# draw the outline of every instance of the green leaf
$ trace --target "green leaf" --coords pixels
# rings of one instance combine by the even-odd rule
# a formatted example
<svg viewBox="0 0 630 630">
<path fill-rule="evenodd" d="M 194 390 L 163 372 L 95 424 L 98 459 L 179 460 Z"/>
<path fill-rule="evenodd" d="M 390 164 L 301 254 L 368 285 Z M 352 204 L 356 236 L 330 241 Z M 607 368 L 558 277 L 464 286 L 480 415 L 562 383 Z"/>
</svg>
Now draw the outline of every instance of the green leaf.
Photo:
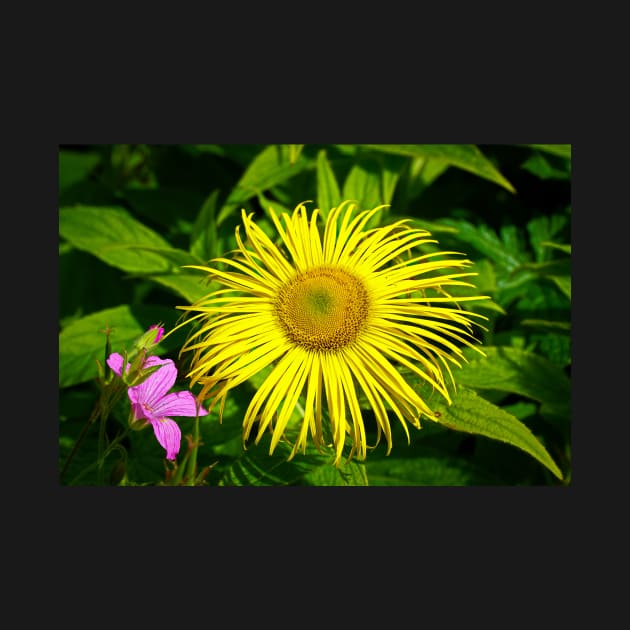
<svg viewBox="0 0 630 630">
<path fill-rule="evenodd" d="M 325 460 L 322 464 L 316 467 L 304 476 L 304 481 L 307 485 L 320 486 L 369 486 L 365 466 L 364 464 L 353 460 L 349 462 L 342 461 L 338 468 L 331 464 L 329 460 Z"/>
<path fill-rule="evenodd" d="M 477 389 L 497 390 L 505 392 L 519 394 L 542 403 L 558 404 L 567 404 L 571 395 L 571 382 L 563 370 L 543 357 L 519 348 L 500 346 L 487 346 L 482 348 L 486 356 L 482 356 L 469 350 L 463 351 L 469 361 L 458 370 L 455 377 L 458 383 Z"/>
<path fill-rule="evenodd" d="M 106 336 L 103 330 L 107 327 L 113 329 L 110 338 L 112 352 L 120 352 L 131 349 L 135 340 L 153 324 L 165 323 L 165 333 L 179 315 L 175 309 L 158 306 L 135 306 L 123 305 L 93 313 L 74 321 L 59 333 L 59 388 L 67 387 L 94 379 L 97 375 L 96 359 L 104 365 Z M 156 348 L 156 354 L 175 351 L 182 345 L 184 332 L 180 330 L 164 338 Z"/>
<path fill-rule="evenodd" d="M 342 196 L 344 199 L 355 200 L 358 204 L 359 210 L 370 209 L 382 204 L 380 189 L 380 172 L 376 167 L 368 168 L 361 164 L 354 164 L 347 176 L 343 186 Z"/>
<path fill-rule="evenodd" d="M 374 150 L 419 158 L 434 159 L 441 160 L 448 164 L 464 170 L 504 187 L 512 193 L 516 192 L 513 186 L 482 153 L 476 145 L 428 144 L 409 145 L 369 144 L 360 146 Z"/>
<path fill-rule="evenodd" d="M 556 249 L 570 255 L 571 253 L 571 244 L 562 244 L 548 241 L 544 241 L 539 244 L 543 247 L 546 247 Z"/>
<path fill-rule="evenodd" d="M 217 189 L 208 195 L 193 225 L 190 249 L 191 253 L 201 260 L 206 261 L 216 257 L 219 253 L 216 251 L 217 239 L 217 226 L 216 222 L 217 204 L 219 190 Z"/>
<path fill-rule="evenodd" d="M 571 276 L 557 276 L 553 275 L 548 277 L 560 290 L 570 301 L 571 299 Z"/>
<path fill-rule="evenodd" d="M 185 299 L 187 303 L 191 304 L 209 294 L 213 289 L 217 287 L 216 283 L 212 284 L 208 284 L 207 277 L 204 277 L 202 272 L 192 269 L 190 274 L 185 272 L 174 274 L 151 275 L 146 278 L 170 290 L 175 294 Z"/>
<path fill-rule="evenodd" d="M 537 262 L 543 262 L 549 259 L 551 254 L 548 243 L 565 228 L 568 222 L 568 218 L 564 215 L 558 214 L 554 214 L 550 216 L 546 215 L 538 216 L 530 220 L 527 224 L 527 230 L 529 234 L 531 246 L 535 253 Z"/>
<path fill-rule="evenodd" d="M 571 327 L 570 322 L 565 322 L 551 321 L 536 319 L 525 319 L 521 321 L 521 325 L 531 327 L 543 332 L 553 332 L 570 333 Z"/>
<path fill-rule="evenodd" d="M 540 178 L 545 180 L 550 179 L 554 179 L 563 180 L 570 179 L 570 163 L 565 164 L 563 169 L 561 168 L 557 168 L 547 159 L 541 153 L 536 153 L 527 159 L 521 166 L 525 170 Z"/>
<path fill-rule="evenodd" d="M 270 145 L 257 155 L 247 168 L 239 181 L 230 194 L 225 205 L 221 210 L 217 219 L 219 224 L 242 203 L 254 196 L 290 179 L 307 168 L 311 166 L 311 161 L 305 158 L 302 152 L 292 163 L 289 147 L 285 145 Z"/>
<path fill-rule="evenodd" d="M 296 162 L 302 151 L 304 146 L 303 144 L 288 144 L 289 152 L 289 161 L 292 165 Z"/>
<path fill-rule="evenodd" d="M 520 268 L 533 272 L 540 277 L 545 278 L 553 282 L 568 299 L 571 300 L 571 258 L 564 258 L 540 263 L 526 263 Z"/>
<path fill-rule="evenodd" d="M 423 157 L 416 157 L 409 160 L 405 168 L 401 169 L 403 174 L 401 179 L 402 199 L 409 201 L 414 199 L 422 194 L 425 189 L 431 185 L 443 172 L 449 168 L 449 164 L 446 161 L 438 159 L 427 159 Z"/>
<path fill-rule="evenodd" d="M 281 441 L 277 446 L 273 455 L 269 455 L 270 434 L 265 434 L 259 444 L 250 444 L 242 455 L 233 461 L 223 475 L 219 485 L 236 486 L 252 485 L 261 486 L 313 485 L 326 486 L 368 485 L 364 465 L 354 460 L 350 462 L 342 462 L 337 469 L 332 463 L 334 458 L 333 451 L 320 453 L 311 443 L 307 446 L 305 454 L 297 453 L 293 459 L 287 460 L 292 448 L 289 444 Z"/>
<path fill-rule="evenodd" d="M 341 193 L 334 172 L 326 155 L 326 151 L 322 149 L 318 152 L 317 159 L 317 205 L 321 212 L 323 219 L 326 220 L 329 211 L 338 205 L 342 200 Z"/>
<path fill-rule="evenodd" d="M 525 262 L 522 255 L 518 255 L 499 238 L 494 230 L 486 225 L 475 225 L 465 220 L 447 218 L 442 220 L 443 225 L 452 227 L 456 229 L 456 238 L 469 244 L 476 248 L 480 253 L 484 255 L 495 263 L 505 271 L 509 273 Z"/>
<path fill-rule="evenodd" d="M 434 411 L 442 415 L 438 418 L 439 423 L 454 430 L 480 435 L 510 444 L 526 452 L 550 470 L 558 479 L 562 480 L 562 473 L 545 448 L 528 427 L 521 422 L 513 415 L 486 400 L 471 390 L 459 387 L 457 392 L 452 398 L 452 405 L 439 401 L 434 404 Z"/>
<path fill-rule="evenodd" d="M 172 247 L 164 238 L 143 224 L 139 222 L 124 209 L 115 207 L 74 206 L 61 208 L 59 212 L 59 234 L 78 249 L 88 252 L 108 264 L 130 273 L 144 274 L 177 272 L 184 264 L 199 264 L 200 261 L 189 253 Z"/>
<path fill-rule="evenodd" d="M 422 456 L 407 458 L 393 457 L 389 456 L 381 459 L 368 459 L 366 465 L 368 482 L 370 486 L 461 486 L 480 485 L 484 483 L 491 483 L 491 480 L 475 467 L 469 464 L 462 459 L 446 455 L 439 455 L 433 456 Z"/>
<path fill-rule="evenodd" d="M 571 144 L 531 144 L 527 145 L 524 145 L 557 156 L 571 159 Z"/>
</svg>

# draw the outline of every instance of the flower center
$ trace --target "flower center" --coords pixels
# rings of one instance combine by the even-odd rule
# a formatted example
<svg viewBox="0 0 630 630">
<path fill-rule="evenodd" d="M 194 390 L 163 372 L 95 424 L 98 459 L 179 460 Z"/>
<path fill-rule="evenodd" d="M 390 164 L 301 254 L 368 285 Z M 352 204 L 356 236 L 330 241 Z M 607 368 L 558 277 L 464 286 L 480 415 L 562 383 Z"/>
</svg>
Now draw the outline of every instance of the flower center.
<svg viewBox="0 0 630 630">
<path fill-rule="evenodd" d="M 342 348 L 354 341 L 363 328 L 368 316 L 370 304 L 369 295 L 361 280 L 344 270 L 332 267 L 319 267 L 305 272 L 292 279 L 280 290 L 276 303 L 276 315 L 289 338 L 295 343 L 312 350 L 334 350 Z"/>
</svg>

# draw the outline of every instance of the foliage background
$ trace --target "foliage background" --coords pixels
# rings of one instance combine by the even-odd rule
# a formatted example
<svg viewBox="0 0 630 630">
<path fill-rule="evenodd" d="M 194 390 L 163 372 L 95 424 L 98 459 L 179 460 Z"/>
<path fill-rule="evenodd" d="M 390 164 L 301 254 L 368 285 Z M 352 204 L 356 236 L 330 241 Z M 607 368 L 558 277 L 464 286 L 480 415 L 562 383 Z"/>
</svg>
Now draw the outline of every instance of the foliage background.
<svg viewBox="0 0 630 630">
<path fill-rule="evenodd" d="M 411 430 L 411 445 L 395 424 L 393 452 L 386 458 L 383 443 L 362 463 L 355 462 L 336 470 L 316 451 L 288 462 L 281 448 L 270 458 L 266 443 L 241 449 L 241 421 L 256 379 L 230 396 L 221 425 L 214 414 L 202 420 L 201 465 L 212 466 L 205 481 L 212 485 L 549 485 L 570 484 L 571 474 L 571 193 L 571 154 L 568 145 L 103 145 L 59 146 L 59 460 L 62 465 L 97 399 L 96 360 L 104 361 L 105 326 L 112 327 L 112 351 L 127 347 L 151 324 L 162 322 L 169 331 L 182 315 L 175 307 L 189 303 L 210 290 L 199 273 L 182 265 L 201 263 L 232 248 L 241 208 L 254 212 L 260 224 L 272 234 L 266 208 L 290 211 L 300 201 L 309 200 L 324 210 L 347 198 L 356 199 L 362 208 L 391 203 L 384 220 L 410 216 L 439 239 L 440 249 L 462 251 L 475 263 L 478 289 L 493 299 L 473 307 L 488 317 L 487 331 L 479 334 L 488 353 L 488 361 L 475 360 L 454 375 L 463 388 L 459 409 L 483 400 L 492 415 L 497 409 L 522 422 L 541 443 L 562 472 L 562 481 L 530 454 L 505 441 L 424 422 L 422 431 Z M 110 484 L 159 484 L 164 478 L 163 451 L 149 432 L 131 433 L 124 447 L 106 462 Z M 95 431 L 88 436 L 61 483 L 95 484 L 94 473 L 83 474 L 96 455 Z M 158 353 L 177 360 L 186 330 L 166 338 Z M 112 437 L 128 419 L 124 400 L 108 422 Z M 190 433 L 192 420 L 181 418 L 182 434 Z"/>
</svg>

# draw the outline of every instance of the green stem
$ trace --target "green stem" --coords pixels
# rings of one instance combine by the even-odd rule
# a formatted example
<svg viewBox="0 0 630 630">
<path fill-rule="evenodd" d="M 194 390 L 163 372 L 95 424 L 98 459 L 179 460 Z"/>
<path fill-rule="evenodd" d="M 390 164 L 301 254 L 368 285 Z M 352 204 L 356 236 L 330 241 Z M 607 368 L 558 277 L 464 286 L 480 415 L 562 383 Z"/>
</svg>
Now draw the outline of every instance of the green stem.
<svg viewBox="0 0 630 630">
<path fill-rule="evenodd" d="M 88 472 L 97 467 L 102 469 L 104 462 L 114 449 L 119 448 L 119 444 L 131 430 L 128 426 L 123 432 L 114 438 L 105 451 L 102 460 L 98 459 L 84 469 L 76 476 L 72 480 L 68 485 L 73 485 Z M 99 478 L 99 485 L 103 485 L 102 484 Z"/>
<path fill-rule="evenodd" d="M 193 441 L 193 446 L 191 451 L 187 469 L 188 485 L 195 485 L 197 465 L 197 457 L 200 438 L 200 433 L 199 416 L 197 415 L 194 420 Z"/>
<path fill-rule="evenodd" d="M 91 414 L 76 441 L 65 462 L 60 474 L 60 480 L 62 479 L 75 455 L 83 441 L 89 429 L 95 421 L 100 410 L 100 400 L 92 410 Z"/>
<path fill-rule="evenodd" d="M 108 414 L 102 412 L 100 416 L 98 444 L 98 453 L 97 457 L 98 467 L 98 485 L 103 485 L 104 481 L 104 464 L 105 458 L 103 454 L 105 449 L 104 443 L 105 437 L 105 430 Z"/>
<path fill-rule="evenodd" d="M 109 411 L 125 389 L 119 386 L 111 388 L 107 387 L 101 390 L 98 400 L 95 405 L 88 420 L 84 426 L 66 460 L 60 474 L 60 481 L 67 471 L 70 464 L 84 440 L 90 428 L 100 416 L 101 422 L 99 429 L 98 457 L 96 463 L 100 468 L 103 457 L 102 452 L 105 424 L 109 414 Z M 90 465 L 86 470 L 90 470 L 94 467 Z M 99 473 L 99 479 L 101 478 Z"/>
</svg>

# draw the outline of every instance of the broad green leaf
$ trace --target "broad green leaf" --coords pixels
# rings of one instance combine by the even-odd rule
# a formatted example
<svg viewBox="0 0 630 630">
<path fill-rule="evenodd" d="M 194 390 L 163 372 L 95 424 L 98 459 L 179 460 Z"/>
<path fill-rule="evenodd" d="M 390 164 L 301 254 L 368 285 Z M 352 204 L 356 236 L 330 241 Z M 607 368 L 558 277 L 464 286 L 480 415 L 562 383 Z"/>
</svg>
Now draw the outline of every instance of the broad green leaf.
<svg viewBox="0 0 630 630">
<path fill-rule="evenodd" d="M 404 200 L 409 201 L 416 198 L 436 179 L 446 170 L 450 167 L 446 161 L 438 159 L 429 159 L 422 157 L 410 158 L 401 180 L 402 192 L 402 196 Z"/>
<path fill-rule="evenodd" d="M 405 160 L 402 157 L 390 155 L 383 156 L 381 171 L 381 203 L 386 204 L 391 204 L 397 186 L 400 179 L 400 175 L 403 169 Z"/>
<path fill-rule="evenodd" d="M 505 271 L 510 272 L 514 270 L 526 261 L 506 245 L 497 235 L 493 229 L 483 224 L 479 225 L 475 225 L 465 220 L 448 218 L 441 220 L 443 224 L 457 229 L 456 237 L 460 240 L 472 245 L 476 249 L 499 266 Z"/>
<path fill-rule="evenodd" d="M 318 486 L 365 486 L 369 485 L 364 463 L 353 460 L 349 462 L 342 461 L 338 468 L 331 464 L 329 460 L 325 460 L 321 465 L 316 467 L 304 476 L 304 482 L 309 485 Z"/>
<path fill-rule="evenodd" d="M 343 200 L 335 174 L 326 155 L 325 150 L 319 150 L 317 157 L 317 205 L 321 212 L 323 219 L 326 220 L 329 211 L 338 205 Z"/>
<path fill-rule="evenodd" d="M 561 157 L 567 158 L 571 159 L 571 144 L 530 144 L 525 146 L 527 146 Z"/>
<path fill-rule="evenodd" d="M 208 195 L 193 225 L 190 249 L 191 253 L 201 260 L 207 261 L 218 256 L 217 247 L 217 225 L 216 218 L 219 190 L 217 189 Z"/>
<path fill-rule="evenodd" d="M 444 144 L 392 145 L 388 144 L 369 144 L 360 146 L 374 150 L 417 158 L 436 159 L 498 184 L 513 193 L 516 192 L 513 186 L 483 154 L 476 145 L 464 144 L 460 145 Z"/>
<path fill-rule="evenodd" d="M 159 306 L 135 306 L 123 305 L 100 311 L 74 321 L 59 333 L 59 387 L 63 388 L 91 380 L 97 376 L 96 359 L 104 365 L 106 336 L 103 330 L 107 327 L 113 329 L 110 338 L 112 352 L 120 352 L 131 349 L 135 340 L 153 324 L 164 323 L 166 334 L 178 316 L 178 312 L 170 308 Z M 156 354 L 174 351 L 181 347 L 184 333 L 181 329 L 170 335 L 165 337 L 156 348 Z"/>
<path fill-rule="evenodd" d="M 276 185 L 286 181 L 311 166 L 311 162 L 301 154 L 292 164 L 288 145 L 270 145 L 257 155 L 247 168 L 235 188 L 231 192 L 225 205 L 221 210 L 217 219 L 219 225 L 225 217 L 243 202 Z"/>
<path fill-rule="evenodd" d="M 452 405 L 437 400 L 433 410 L 441 415 L 436 420 L 441 424 L 455 430 L 480 435 L 510 444 L 526 452 L 550 470 L 558 479 L 562 480 L 562 473 L 545 448 L 528 427 L 521 422 L 513 415 L 483 398 L 471 390 L 460 387 L 457 392 L 452 398 Z"/>
<path fill-rule="evenodd" d="M 303 144 L 288 144 L 289 152 L 289 161 L 292 165 L 296 162 L 301 153 L 304 146 Z"/>
<path fill-rule="evenodd" d="M 79 249 L 94 255 L 104 262 L 127 272 L 143 274 L 177 272 L 184 264 L 198 264 L 200 260 L 183 250 L 172 248 L 168 242 L 158 234 L 138 221 L 125 209 L 114 207 L 73 206 L 61 208 L 59 212 L 59 234 Z"/>
<path fill-rule="evenodd" d="M 360 210 L 370 209 L 382 204 L 380 189 L 380 172 L 376 167 L 368 168 L 361 164 L 354 164 L 347 176 L 343 186 L 342 198 L 357 201 Z"/>
<path fill-rule="evenodd" d="M 542 403 L 565 404 L 571 399 L 571 382 L 562 369 L 542 357 L 519 348 L 500 346 L 487 346 L 482 348 L 486 356 L 482 357 L 477 353 L 467 350 L 463 352 L 469 360 L 455 374 L 456 383 L 477 389 L 486 389 L 518 394 Z"/>
</svg>

